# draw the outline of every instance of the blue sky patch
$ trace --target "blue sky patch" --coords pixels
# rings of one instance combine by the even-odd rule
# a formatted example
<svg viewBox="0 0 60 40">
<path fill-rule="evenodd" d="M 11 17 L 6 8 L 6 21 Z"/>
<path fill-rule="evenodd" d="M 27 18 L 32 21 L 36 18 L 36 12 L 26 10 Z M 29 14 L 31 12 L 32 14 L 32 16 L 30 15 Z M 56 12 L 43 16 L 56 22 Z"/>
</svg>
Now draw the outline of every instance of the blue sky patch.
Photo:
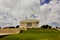
<svg viewBox="0 0 60 40">
<path fill-rule="evenodd" d="M 43 5 L 46 3 L 48 4 L 51 0 L 40 0 L 40 4 Z"/>
<path fill-rule="evenodd" d="M 52 22 L 51 25 L 58 26 L 60 26 L 60 24 L 56 22 Z"/>
<path fill-rule="evenodd" d="M 36 18 L 37 16 L 33 14 L 32 13 L 31 17 Z"/>
</svg>

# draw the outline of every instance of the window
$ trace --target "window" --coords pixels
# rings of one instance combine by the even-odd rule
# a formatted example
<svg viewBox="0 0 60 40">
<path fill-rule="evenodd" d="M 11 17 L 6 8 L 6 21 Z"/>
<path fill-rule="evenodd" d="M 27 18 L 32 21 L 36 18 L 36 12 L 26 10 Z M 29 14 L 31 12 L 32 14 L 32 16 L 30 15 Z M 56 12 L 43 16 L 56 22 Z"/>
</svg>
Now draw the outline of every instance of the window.
<svg viewBox="0 0 60 40">
<path fill-rule="evenodd" d="M 30 27 L 32 26 L 32 23 L 27 23 L 27 26 Z"/>
</svg>

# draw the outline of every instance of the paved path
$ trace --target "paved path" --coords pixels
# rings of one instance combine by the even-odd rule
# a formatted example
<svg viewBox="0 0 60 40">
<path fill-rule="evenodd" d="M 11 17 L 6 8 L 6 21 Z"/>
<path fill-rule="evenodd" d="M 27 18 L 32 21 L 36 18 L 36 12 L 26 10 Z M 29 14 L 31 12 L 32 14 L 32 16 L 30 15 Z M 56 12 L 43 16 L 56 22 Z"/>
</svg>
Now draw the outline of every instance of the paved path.
<svg viewBox="0 0 60 40">
<path fill-rule="evenodd" d="M 11 35 L 11 33 L 1 33 L 0 36 L 7 35 Z"/>
<path fill-rule="evenodd" d="M 60 32 L 60 29 L 56 29 L 59 30 Z"/>
</svg>

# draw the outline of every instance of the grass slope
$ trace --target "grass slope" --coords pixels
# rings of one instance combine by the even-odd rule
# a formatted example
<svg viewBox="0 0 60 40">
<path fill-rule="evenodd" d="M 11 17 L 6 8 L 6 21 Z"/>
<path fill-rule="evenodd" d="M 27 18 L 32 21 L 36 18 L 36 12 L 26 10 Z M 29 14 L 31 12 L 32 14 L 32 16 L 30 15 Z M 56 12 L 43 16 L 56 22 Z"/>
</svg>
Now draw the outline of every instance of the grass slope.
<svg viewBox="0 0 60 40">
<path fill-rule="evenodd" d="M 0 40 L 60 40 L 60 31 L 58 31 L 54 29 L 32 29 L 28 30 L 23 32 L 23 33 L 13 35 L 5 36 L 7 37 L 0 38 Z"/>
</svg>

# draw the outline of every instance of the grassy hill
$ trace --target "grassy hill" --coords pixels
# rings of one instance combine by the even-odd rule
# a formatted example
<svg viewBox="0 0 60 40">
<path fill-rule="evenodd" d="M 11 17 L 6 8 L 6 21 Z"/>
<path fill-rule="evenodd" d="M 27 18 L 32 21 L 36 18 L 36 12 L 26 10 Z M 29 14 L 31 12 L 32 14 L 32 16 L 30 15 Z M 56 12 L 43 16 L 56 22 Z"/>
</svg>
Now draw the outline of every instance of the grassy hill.
<svg viewBox="0 0 60 40">
<path fill-rule="evenodd" d="M 23 31 L 23 33 L 11 35 L 1 38 L 0 39 L 1 40 L 60 40 L 60 31 L 58 31 L 55 29 L 28 29 L 30 30 Z"/>
</svg>

